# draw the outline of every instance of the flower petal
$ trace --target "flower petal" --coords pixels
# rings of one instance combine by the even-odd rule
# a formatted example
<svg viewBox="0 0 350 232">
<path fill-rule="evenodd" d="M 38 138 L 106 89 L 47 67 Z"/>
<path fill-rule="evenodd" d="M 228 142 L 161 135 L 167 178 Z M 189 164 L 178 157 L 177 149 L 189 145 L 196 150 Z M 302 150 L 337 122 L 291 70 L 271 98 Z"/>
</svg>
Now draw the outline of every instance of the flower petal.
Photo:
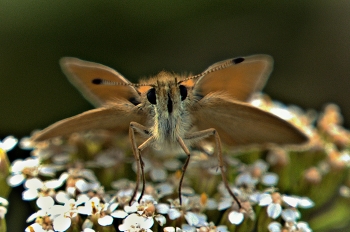
<svg viewBox="0 0 350 232">
<path fill-rule="evenodd" d="M 243 221 L 244 217 L 243 213 L 235 212 L 237 211 L 234 211 L 230 212 L 228 216 L 229 220 L 232 224 L 238 225 L 239 224 Z"/>
<path fill-rule="evenodd" d="M 112 213 L 111 214 L 112 217 L 117 218 L 124 218 L 128 216 L 128 213 L 124 212 L 126 211 L 121 210 L 117 210 Z"/>
<path fill-rule="evenodd" d="M 53 206 L 54 205 L 54 201 L 52 197 L 48 196 L 41 196 L 43 197 L 39 197 L 36 202 L 37 206 L 42 209 L 47 209 Z"/>
<path fill-rule="evenodd" d="M 18 139 L 17 139 L 13 136 L 9 136 L 5 137 L 2 141 L 1 143 L 0 141 L 0 148 L 6 151 L 9 151 L 13 149 L 16 145 L 18 143 Z"/>
<path fill-rule="evenodd" d="M 269 186 L 276 186 L 278 182 L 279 178 L 277 174 L 275 173 L 267 173 L 264 175 L 263 176 L 261 181 L 264 185 Z"/>
<path fill-rule="evenodd" d="M 268 216 L 274 219 L 278 217 L 281 213 L 282 212 L 282 208 L 280 204 L 275 204 L 274 203 L 270 204 L 267 208 L 267 212 Z"/>
<path fill-rule="evenodd" d="M 103 217 L 98 219 L 98 223 L 103 226 L 107 226 L 112 224 L 113 222 L 113 217 L 112 217 L 108 215 L 107 215 Z"/>
<path fill-rule="evenodd" d="M 166 218 L 162 215 L 156 215 L 154 218 L 158 223 L 161 227 L 162 226 L 166 223 Z"/>
<path fill-rule="evenodd" d="M 25 179 L 25 175 L 21 174 L 17 174 L 15 175 L 9 176 L 7 179 L 7 181 L 8 185 L 12 187 L 16 187 L 20 185 Z"/>
<path fill-rule="evenodd" d="M 56 232 L 57 231 L 65 231 L 70 227 L 71 223 L 71 219 L 63 216 L 63 215 L 56 217 L 53 222 L 53 226 Z"/>
<path fill-rule="evenodd" d="M 268 205 L 272 203 L 272 198 L 270 194 L 264 193 L 260 195 L 259 198 L 259 204 L 260 206 L 264 206 Z"/>
<path fill-rule="evenodd" d="M 276 222 L 271 222 L 268 226 L 268 230 L 271 232 L 281 232 L 282 226 L 280 223 Z"/>
</svg>

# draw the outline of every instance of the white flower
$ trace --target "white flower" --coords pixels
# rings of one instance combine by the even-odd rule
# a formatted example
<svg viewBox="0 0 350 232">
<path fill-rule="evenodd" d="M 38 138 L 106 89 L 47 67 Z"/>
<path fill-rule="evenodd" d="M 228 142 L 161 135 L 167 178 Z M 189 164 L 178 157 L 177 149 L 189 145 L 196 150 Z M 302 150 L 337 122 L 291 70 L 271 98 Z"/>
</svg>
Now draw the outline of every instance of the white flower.
<svg viewBox="0 0 350 232">
<path fill-rule="evenodd" d="M 103 226 L 111 225 L 112 224 L 114 219 L 112 218 L 125 218 L 128 214 L 128 213 L 122 210 L 116 210 L 119 205 L 119 203 L 113 202 L 115 198 L 111 198 L 111 202 L 103 203 L 100 202 L 100 198 L 96 197 L 94 197 L 89 200 L 85 202 L 84 206 L 79 206 L 77 211 L 81 214 L 90 215 L 97 215 L 99 216 L 98 221 L 99 224 Z"/>
<path fill-rule="evenodd" d="M 168 204 L 162 203 L 160 203 L 156 205 L 156 209 L 158 213 L 163 214 L 167 214 L 170 209 L 170 206 Z"/>
<path fill-rule="evenodd" d="M 60 215 L 56 217 L 53 221 L 53 227 L 55 230 L 56 231 L 66 231 L 71 225 L 71 219 L 68 217 L 62 216 L 64 215 Z"/>
<path fill-rule="evenodd" d="M 39 197 L 37 200 L 37 205 L 40 209 L 39 211 L 30 216 L 27 220 L 27 222 L 31 221 L 38 217 L 42 217 L 47 216 L 51 221 L 53 227 L 55 231 L 66 231 L 69 227 L 70 229 L 71 223 L 72 223 L 71 218 L 77 216 L 77 203 L 74 199 L 70 199 L 66 201 L 64 205 L 54 205 L 54 200 L 50 197 Z"/>
<path fill-rule="evenodd" d="M 306 208 L 310 208 L 314 206 L 314 204 L 312 200 L 306 197 L 293 196 L 283 195 L 282 198 L 284 202 L 292 207 L 297 208 L 295 207 Z"/>
<path fill-rule="evenodd" d="M 167 214 L 169 217 L 169 219 L 174 220 L 180 217 L 182 214 L 178 209 L 174 208 L 170 208 L 170 204 L 160 203 L 155 205 L 156 207 L 156 211 L 161 214 Z"/>
<path fill-rule="evenodd" d="M 121 218 L 119 219 L 124 218 L 129 215 L 127 214 L 129 213 L 124 212 L 126 211 L 120 210 L 115 210 L 115 211 L 111 213 L 111 216 L 115 218 Z"/>
<path fill-rule="evenodd" d="M 54 205 L 54 199 L 53 201 L 52 197 L 46 196 L 42 196 L 44 197 L 39 197 L 36 202 L 37 205 L 39 209 L 38 211 L 29 216 L 26 222 L 30 222 L 39 217 L 49 216 L 51 214 L 50 210 Z"/>
<path fill-rule="evenodd" d="M 162 230 L 165 232 L 182 232 L 182 229 L 177 227 L 176 228 L 172 227 L 166 227 Z"/>
<path fill-rule="evenodd" d="M 220 203 L 219 201 L 218 207 L 217 205 L 219 211 L 220 211 L 230 208 L 233 204 L 233 200 L 231 196 L 228 198 L 224 198 Z"/>
<path fill-rule="evenodd" d="M 11 167 L 11 174 L 12 175 L 7 178 L 7 182 L 9 186 L 14 187 L 18 186 L 25 181 L 27 175 L 28 176 L 37 176 L 39 171 L 38 169 L 39 165 L 39 159 L 30 157 L 24 160 L 19 160 L 19 159 L 12 162 Z"/>
<path fill-rule="evenodd" d="M 186 212 L 184 216 L 189 225 L 192 226 L 199 227 L 203 226 L 207 226 L 208 225 L 207 220 L 207 216 L 204 214 L 190 212 Z"/>
<path fill-rule="evenodd" d="M 70 227 L 71 223 L 71 216 L 76 216 L 72 213 L 73 211 L 70 206 L 66 205 L 65 206 L 59 205 L 54 205 L 54 200 L 50 197 L 39 197 L 36 202 L 36 203 L 40 210 L 28 217 L 27 222 L 32 221 L 38 217 L 43 218 L 45 217 L 44 223 L 45 223 L 51 226 L 57 231 L 65 231 Z M 44 231 L 43 226 L 37 223 L 34 223 L 25 230 L 28 231 Z"/>
<path fill-rule="evenodd" d="M 79 206 L 78 208 L 78 212 L 81 214 L 88 215 L 92 215 L 97 213 L 101 211 L 102 210 L 102 206 L 100 204 L 100 199 L 98 197 L 94 197 L 92 198 L 86 202 L 85 202 L 84 206 Z"/>
<path fill-rule="evenodd" d="M 283 201 L 292 207 L 294 207 L 294 208 L 298 206 L 299 198 L 300 197 L 293 196 L 289 196 L 285 195 L 283 196 L 282 197 Z"/>
<path fill-rule="evenodd" d="M 174 220 L 178 218 L 182 215 L 180 211 L 179 210 L 174 208 L 170 208 L 168 212 L 168 215 L 171 220 Z"/>
<path fill-rule="evenodd" d="M 297 228 L 302 232 L 312 232 L 312 230 L 306 222 L 298 222 L 297 224 Z"/>
<path fill-rule="evenodd" d="M 0 206 L 0 219 L 4 219 L 5 217 L 6 212 L 7 214 L 7 210 L 4 206 Z"/>
<path fill-rule="evenodd" d="M 282 226 L 279 222 L 271 222 L 268 226 L 268 230 L 271 232 L 281 232 Z"/>
<path fill-rule="evenodd" d="M 75 187 L 81 192 L 87 192 L 91 190 L 96 190 L 101 187 L 100 183 L 98 182 L 92 182 L 90 183 L 82 179 L 81 179 L 77 181 L 76 180 Z"/>
<path fill-rule="evenodd" d="M 243 213 L 237 212 L 238 211 L 234 211 L 230 212 L 228 216 L 229 220 L 232 224 L 238 225 L 238 224 L 242 223 L 243 219 L 244 221 L 244 217 Z"/>
<path fill-rule="evenodd" d="M 189 232 L 196 232 L 196 230 L 197 232 L 196 227 L 188 225 L 189 224 L 183 224 L 182 227 L 182 231 Z"/>
<path fill-rule="evenodd" d="M 296 211 L 294 211 L 290 212 L 289 209 L 282 210 L 282 204 L 283 202 L 288 205 L 294 208 L 298 207 L 305 208 L 309 208 L 313 206 L 314 204 L 309 198 L 305 197 L 304 197 L 281 195 L 277 192 L 273 192 L 272 194 L 268 193 L 255 193 L 250 196 L 250 200 L 254 202 L 259 204 L 261 206 L 267 206 L 267 212 L 268 216 L 274 219 L 278 218 L 282 213 L 282 218 L 283 216 L 283 211 L 285 215 L 285 217 L 289 220 L 295 221 L 297 217 L 294 212 Z"/>
<path fill-rule="evenodd" d="M 281 215 L 284 220 L 288 222 L 293 221 L 291 222 L 296 222 L 298 218 L 299 219 L 300 218 L 300 214 L 298 210 L 294 209 L 286 209 L 282 211 L 282 215 Z"/>
<path fill-rule="evenodd" d="M 301 208 L 310 208 L 314 206 L 314 203 L 310 198 L 306 197 L 300 197 L 299 199 L 298 206 Z"/>
<path fill-rule="evenodd" d="M 86 228 L 82 231 L 85 232 L 94 232 L 96 231 L 90 228 Z"/>
<path fill-rule="evenodd" d="M 32 150 L 33 148 L 33 144 L 30 138 L 31 137 L 24 137 L 20 139 L 19 147 L 24 150 Z"/>
<path fill-rule="evenodd" d="M 154 218 L 158 223 L 161 227 L 162 226 L 166 223 L 166 218 L 162 215 L 158 214 L 160 215 L 156 215 Z"/>
<path fill-rule="evenodd" d="M 216 229 L 216 231 L 221 232 L 229 232 L 227 226 L 221 225 L 222 226 L 217 226 Z"/>
<path fill-rule="evenodd" d="M 274 193 L 276 198 L 274 202 L 271 194 L 267 193 L 255 193 L 250 196 L 250 199 L 254 202 L 258 203 L 261 206 L 267 206 L 267 212 L 268 216 L 274 219 L 280 216 L 280 215 L 282 211 L 282 207 L 279 201 L 278 200 L 280 195 L 278 193 Z"/>
<path fill-rule="evenodd" d="M 276 186 L 278 182 L 279 178 L 279 176 L 275 173 L 268 172 L 264 174 L 261 178 L 262 185 L 263 184 L 267 186 Z"/>
<path fill-rule="evenodd" d="M 268 216 L 274 219 L 275 219 L 280 216 L 280 215 L 282 211 L 282 206 L 279 204 L 278 204 L 273 203 L 269 204 L 267 208 L 267 212 Z"/>
<path fill-rule="evenodd" d="M 4 206 L 8 206 L 9 202 L 5 199 L 6 198 L 0 197 L 0 205 Z"/>
<path fill-rule="evenodd" d="M 300 222 L 289 224 L 291 223 L 285 222 L 285 227 L 287 230 L 288 231 L 308 232 L 312 232 L 311 228 L 309 226 L 306 222 Z M 282 230 L 282 225 L 278 222 L 271 222 L 268 226 L 268 230 L 271 232 L 281 232 Z"/>
<path fill-rule="evenodd" d="M 260 206 L 264 206 L 268 205 L 272 203 L 272 199 L 271 194 L 267 193 L 264 193 L 256 192 L 250 195 L 250 200 L 254 202 L 254 203 L 258 203 Z"/>
<path fill-rule="evenodd" d="M 138 202 L 134 202 L 131 206 L 127 205 L 124 206 L 124 208 L 125 212 L 130 214 L 133 213 L 137 212 L 139 205 L 139 203 Z"/>
<path fill-rule="evenodd" d="M 24 192 L 23 190 L 22 196 L 23 200 L 31 200 L 36 199 L 41 191 L 45 192 L 49 190 L 53 190 L 58 188 L 62 186 L 63 184 L 63 182 L 62 181 L 58 179 L 54 179 L 46 181 L 44 181 L 44 182 L 37 178 L 31 178 L 33 179 L 29 179 L 25 182 L 25 186 L 26 190 Z"/>
<path fill-rule="evenodd" d="M 58 191 L 55 197 L 56 197 L 56 201 L 60 203 L 67 204 L 65 203 L 75 204 L 73 205 L 77 206 L 88 201 L 89 199 L 89 197 L 85 194 L 81 194 L 76 197 L 76 200 L 70 197 L 72 196 L 67 193 L 67 192 L 62 191 Z"/>
<path fill-rule="evenodd" d="M 113 222 L 113 217 L 109 216 L 110 215 L 106 215 L 102 217 L 101 216 L 98 220 L 98 223 L 103 226 L 107 226 L 112 224 Z"/>
<path fill-rule="evenodd" d="M 6 152 L 11 150 L 17 145 L 18 141 L 18 139 L 17 139 L 13 136 L 9 136 L 5 137 L 1 142 L 0 140 L 0 149 L 4 150 Z"/>
<path fill-rule="evenodd" d="M 253 187 L 254 186 L 258 183 L 258 179 L 253 177 L 250 172 L 246 172 L 239 174 L 236 179 L 235 182 L 236 180 L 236 185 L 241 186 L 241 185 Z"/>
<path fill-rule="evenodd" d="M 25 229 L 25 232 L 34 232 L 32 231 L 39 232 L 55 232 L 52 230 L 47 230 L 43 229 L 42 225 L 39 224 L 39 223 L 35 223 L 29 226 Z"/>
<path fill-rule="evenodd" d="M 123 224 L 119 225 L 118 229 L 121 231 L 135 232 L 139 232 L 142 228 L 143 230 L 144 231 L 151 232 L 150 228 L 153 226 L 154 222 L 153 218 L 152 217 L 148 217 L 140 216 L 139 214 L 135 213 L 133 213 L 123 220 Z"/>
<path fill-rule="evenodd" d="M 191 212 L 188 212 L 185 214 L 185 218 L 187 222 L 188 222 L 190 226 L 197 226 L 198 222 L 199 224 L 199 220 L 198 218 L 195 214 Z"/>
</svg>

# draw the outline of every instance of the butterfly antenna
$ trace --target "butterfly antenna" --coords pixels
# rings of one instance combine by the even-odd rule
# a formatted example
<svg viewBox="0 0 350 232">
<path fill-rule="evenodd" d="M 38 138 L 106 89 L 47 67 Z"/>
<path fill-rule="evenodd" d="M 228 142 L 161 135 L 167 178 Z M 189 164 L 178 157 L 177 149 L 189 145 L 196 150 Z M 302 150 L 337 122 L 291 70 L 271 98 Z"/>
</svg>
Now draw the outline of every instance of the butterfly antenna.
<svg viewBox="0 0 350 232">
<path fill-rule="evenodd" d="M 99 78 L 96 78 L 92 80 L 92 83 L 96 85 L 108 85 L 112 86 L 121 85 L 128 85 L 127 83 L 117 82 L 112 81 Z"/>
<path fill-rule="evenodd" d="M 154 85 L 146 84 L 138 84 L 130 83 L 118 82 L 107 80 L 100 78 L 96 78 L 92 80 L 92 83 L 98 85 L 102 85 L 119 86 L 132 86 L 136 87 L 143 86 L 152 86 Z"/>
<path fill-rule="evenodd" d="M 213 72 L 226 68 L 230 66 L 234 63 L 235 63 L 234 60 L 229 60 L 220 65 L 205 71 L 199 74 L 186 78 L 185 79 L 180 82 L 183 82 L 189 80 L 198 78 Z"/>
</svg>

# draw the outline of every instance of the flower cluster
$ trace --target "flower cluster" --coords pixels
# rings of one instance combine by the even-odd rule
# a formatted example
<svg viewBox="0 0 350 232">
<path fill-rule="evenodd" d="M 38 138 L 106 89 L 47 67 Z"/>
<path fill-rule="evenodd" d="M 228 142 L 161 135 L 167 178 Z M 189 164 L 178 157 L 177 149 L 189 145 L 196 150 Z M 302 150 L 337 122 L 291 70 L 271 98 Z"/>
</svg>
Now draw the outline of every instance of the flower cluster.
<svg viewBox="0 0 350 232">
<path fill-rule="evenodd" d="M 349 147 L 350 143 L 350 132 L 341 126 L 342 122 L 340 111 L 336 105 L 331 104 L 319 115 L 312 111 L 305 112 L 296 106 L 288 107 L 280 103 L 271 101 L 267 96 L 259 95 L 252 100 L 252 104 L 287 120 L 308 135 L 310 142 L 301 146 L 279 146 L 273 145 L 263 148 L 253 147 L 234 149 L 226 147 L 223 151 L 226 173 L 232 191 L 240 202 L 240 208 L 222 182 L 217 160 L 213 153 L 214 148 L 211 143 L 203 144 L 203 149 L 193 151 L 182 185 L 180 205 L 178 190 L 182 166 L 186 157 L 181 154 L 170 154 L 160 151 L 149 150 L 142 153 L 146 183 L 144 193 L 141 198 L 141 189 L 137 190 L 135 199 L 131 199 L 136 185 L 135 162 L 127 139 L 116 135 L 108 131 L 101 131 L 73 134 L 67 138 L 59 138 L 33 145 L 28 138 L 23 138 L 20 143 L 21 149 L 31 149 L 31 156 L 23 160 L 15 160 L 12 164 L 6 180 L 8 185 L 12 187 L 23 185 L 25 189 L 22 195 L 23 200 L 35 202 L 36 208 L 34 212 L 27 220 L 29 224 L 26 231 L 30 232 L 49 231 L 163 231 L 167 232 L 176 231 L 271 231 L 276 232 L 281 231 L 306 232 L 321 229 L 327 230 L 340 225 L 348 229 L 350 224 L 348 220 L 350 195 L 350 183 L 348 173 L 350 161 Z M 4 154 L 18 142 L 10 136 L 0 144 L 0 151 Z M 7 202 L 4 198 L 0 198 L 0 219 L 5 217 Z M 328 216 L 338 212 L 337 220 L 323 220 Z"/>
</svg>

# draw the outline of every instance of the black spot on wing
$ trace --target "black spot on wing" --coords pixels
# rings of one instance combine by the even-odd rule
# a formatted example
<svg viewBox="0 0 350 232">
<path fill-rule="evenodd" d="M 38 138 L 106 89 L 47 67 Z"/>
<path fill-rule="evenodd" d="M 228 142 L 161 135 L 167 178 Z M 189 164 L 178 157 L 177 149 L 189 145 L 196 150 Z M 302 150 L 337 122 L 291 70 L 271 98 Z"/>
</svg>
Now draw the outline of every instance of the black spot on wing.
<svg viewBox="0 0 350 232">
<path fill-rule="evenodd" d="M 98 85 L 102 84 L 103 80 L 99 78 L 96 78 L 92 80 L 92 83 Z"/>
<path fill-rule="evenodd" d="M 238 64 L 244 61 L 245 59 L 241 57 L 237 58 L 236 58 L 232 60 L 234 64 Z"/>
</svg>

